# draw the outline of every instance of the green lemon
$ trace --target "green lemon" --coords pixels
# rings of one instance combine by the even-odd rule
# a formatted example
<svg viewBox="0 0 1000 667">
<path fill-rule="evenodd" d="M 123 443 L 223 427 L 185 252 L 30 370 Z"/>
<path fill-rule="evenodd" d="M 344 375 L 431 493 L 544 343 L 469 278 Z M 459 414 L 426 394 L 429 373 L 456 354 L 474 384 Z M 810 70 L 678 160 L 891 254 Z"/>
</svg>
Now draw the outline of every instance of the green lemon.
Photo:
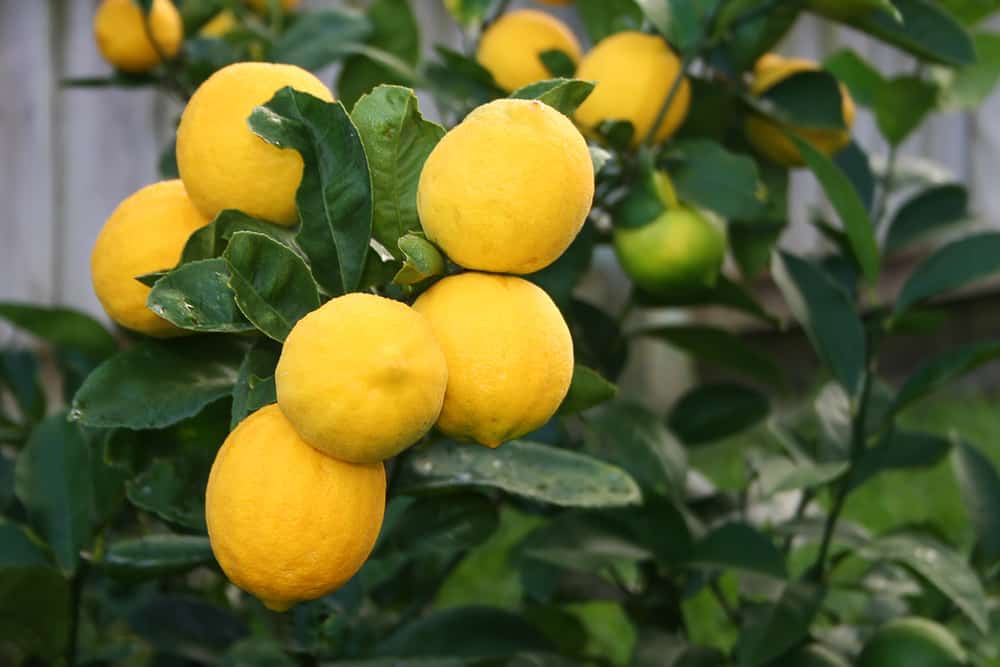
<svg viewBox="0 0 1000 667">
<path fill-rule="evenodd" d="M 951 632 L 944 627 L 932 621 L 920 618 L 903 618 L 891 622 L 881 627 L 865 646 L 858 660 L 858 667 L 963 667 L 968 665 L 966 653 Z"/>
</svg>

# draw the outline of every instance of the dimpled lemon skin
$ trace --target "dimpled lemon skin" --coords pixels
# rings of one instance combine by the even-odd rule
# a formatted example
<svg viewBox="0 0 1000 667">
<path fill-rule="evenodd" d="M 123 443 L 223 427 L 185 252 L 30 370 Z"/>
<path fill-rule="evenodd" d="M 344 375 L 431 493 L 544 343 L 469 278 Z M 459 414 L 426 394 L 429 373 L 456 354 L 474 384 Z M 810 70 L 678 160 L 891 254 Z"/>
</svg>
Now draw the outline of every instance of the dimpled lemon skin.
<svg viewBox="0 0 1000 667">
<path fill-rule="evenodd" d="M 595 89 L 574 114 L 578 123 L 591 131 L 604 121 L 630 121 L 633 126 L 632 147 L 638 146 L 650 131 L 674 81 L 681 71 L 681 62 L 662 38 L 637 32 L 627 31 L 614 34 L 600 41 L 581 61 L 575 78 L 597 81 Z M 691 94 L 689 83 L 685 77 L 680 85 L 670 106 L 653 140 L 657 143 L 663 142 L 673 134 L 686 118 L 690 104 Z"/>
<path fill-rule="evenodd" d="M 548 105 L 536 100 L 501 99 L 477 108 L 439 142 L 426 161 L 419 180 L 417 200 L 419 216 L 425 233 L 456 263 L 468 269 L 502 273 L 525 274 L 535 272 L 552 263 L 566 250 L 581 228 L 590 209 L 594 192 L 593 166 L 585 140 L 569 119 Z"/>
<path fill-rule="evenodd" d="M 969 664 L 966 653 L 950 631 L 935 622 L 920 618 L 903 618 L 889 622 L 877 631 L 865 646 L 857 661 L 858 667 L 963 667 Z"/>
<path fill-rule="evenodd" d="M 545 292 L 535 285 L 518 277 L 469 272 L 448 277 L 438 282 L 418 298 L 413 308 L 428 318 L 447 359 L 449 371 L 448 387 L 437 428 L 446 435 L 494 447 L 539 428 L 551 418 L 568 392 L 573 370 L 573 345 L 569 330 L 559 310 Z"/>
<path fill-rule="evenodd" d="M 91 276 L 95 294 L 112 320 L 124 327 L 153 337 L 169 337 L 186 333 L 156 315 L 146 307 L 150 288 L 136 280 L 137 276 L 172 268 L 178 263 L 184 246 L 191 233 L 209 222 L 192 204 L 180 180 L 170 180 L 144 187 L 123 201 L 108 218 L 98 236 L 91 257 Z"/>
<path fill-rule="evenodd" d="M 788 167 L 802 166 L 804 161 L 797 147 L 785 134 L 781 125 L 760 116 L 752 115 L 746 119 L 745 131 L 749 141 L 759 153 L 775 164 Z M 775 54 L 767 54 L 759 60 L 755 70 L 755 79 L 750 91 L 755 95 L 760 95 L 792 75 L 807 71 L 814 71 L 821 68 L 816 62 L 805 59 L 786 59 Z M 840 84 L 843 104 L 842 112 L 846 127 L 842 130 L 817 128 L 791 128 L 827 156 L 834 155 L 850 143 L 850 130 L 853 125 L 856 113 L 856 107 L 846 87 Z"/>
<path fill-rule="evenodd" d="M 282 612 L 298 602 L 318 598 L 342 586 L 361 568 L 373 547 L 381 527 L 385 505 L 386 482 L 383 464 L 351 464 L 324 455 L 303 442 L 276 405 L 267 406 L 247 417 L 225 440 L 212 466 L 206 492 L 206 520 L 212 550 L 224 573 L 236 586 L 258 597 L 268 608 Z"/>
<path fill-rule="evenodd" d="M 142 11 L 133 0 L 103 0 L 94 17 L 94 31 L 98 49 L 105 60 L 118 69 L 130 72 L 141 72 L 151 69 L 161 62 L 157 48 L 168 58 L 177 54 L 183 41 L 183 21 L 178 11 L 170 0 L 154 0 L 149 17 L 149 30 L 156 41 L 156 47 L 150 41 Z"/>
<path fill-rule="evenodd" d="M 581 53 L 580 45 L 570 29 L 560 21 L 548 14 L 537 10 L 525 9 L 510 12 L 503 15 L 484 32 L 476 54 L 477 61 L 491 73 L 499 86 L 509 92 L 538 81 L 553 77 L 539 57 L 544 51 L 561 50 L 577 64 Z"/>
<path fill-rule="evenodd" d="M 427 320 L 405 304 L 369 294 L 355 293 L 333 299 L 298 322 L 287 338 L 276 371 L 277 400 L 282 410 L 305 441 L 324 453 L 346 461 L 365 463 L 383 461 L 415 443 L 433 426 L 441 410 L 448 378 L 446 360 Z"/>
<path fill-rule="evenodd" d="M 283 225 L 294 225 L 297 221 L 295 195 L 301 181 L 304 165 L 298 151 L 274 147 L 252 132 L 247 120 L 254 108 L 267 102 L 282 88 L 288 86 L 327 101 L 333 101 L 332 93 L 319 79 L 304 69 L 290 65 L 253 62 L 232 64 L 217 71 L 197 89 L 183 112 L 177 134 L 177 158 L 180 175 L 193 201 L 206 216 L 213 218 L 223 209 L 237 209 L 252 216 Z"/>
</svg>

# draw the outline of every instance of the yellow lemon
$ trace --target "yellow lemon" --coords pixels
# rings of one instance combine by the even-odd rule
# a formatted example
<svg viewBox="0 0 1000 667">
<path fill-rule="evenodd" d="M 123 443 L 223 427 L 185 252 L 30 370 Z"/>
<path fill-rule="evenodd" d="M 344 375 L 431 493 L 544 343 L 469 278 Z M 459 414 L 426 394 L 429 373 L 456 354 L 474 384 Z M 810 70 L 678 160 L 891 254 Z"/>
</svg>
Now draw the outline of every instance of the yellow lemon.
<svg viewBox="0 0 1000 667">
<path fill-rule="evenodd" d="M 326 456 L 304 443 L 276 405 L 270 405 L 248 416 L 228 437 L 218 452 L 210 473 L 206 493 L 206 519 L 212 550 L 225 575 L 238 587 L 258 597 L 269 608 L 281 612 L 298 602 L 318 598 L 340 587 L 359 570 L 371 552 L 381 527 L 385 505 L 386 480 L 382 463 L 355 465 Z"/>
<path fill-rule="evenodd" d="M 288 86 L 327 101 L 333 101 L 331 91 L 310 72 L 296 66 L 255 62 L 244 62 L 227 66 L 217 71 L 198 88 L 182 114 L 177 136 L 177 158 L 180 175 L 193 201 L 206 216 L 213 217 L 225 209 L 238 209 L 249 215 L 285 225 L 297 223 L 295 195 L 301 181 L 304 165 L 298 151 L 275 147 L 251 132 L 247 120 L 254 108 L 269 101 L 279 89 Z"/>
<path fill-rule="evenodd" d="M 154 0 L 148 19 L 133 0 L 103 0 L 94 18 L 94 32 L 98 48 L 105 60 L 118 69 L 129 72 L 141 72 L 151 69 L 161 62 L 160 54 L 168 58 L 177 54 L 183 41 L 183 23 L 180 14 L 170 0 Z M 150 34 L 155 41 L 155 46 L 150 40 Z"/>
<path fill-rule="evenodd" d="M 447 435 L 493 447 L 539 428 L 553 416 L 568 391 L 573 371 L 573 345 L 569 330 L 560 312 L 548 295 L 536 285 L 518 277 L 470 272 L 444 278 L 419 297 L 413 308 L 426 317 L 441 345 L 448 363 L 449 375 L 443 410 L 436 426 Z"/>
<path fill-rule="evenodd" d="M 658 114 L 681 70 L 681 61 L 662 38 L 637 32 L 627 31 L 614 34 L 600 41 L 581 61 L 575 78 L 597 81 L 595 89 L 579 108 L 575 116 L 578 123 L 591 131 L 604 121 L 630 121 L 634 129 L 632 145 L 637 147 L 651 130 Z M 654 138 L 657 143 L 663 142 L 675 132 L 687 116 L 691 97 L 690 85 L 684 77 Z"/>
<path fill-rule="evenodd" d="M 123 327 L 152 336 L 167 337 L 185 333 L 149 310 L 146 304 L 150 288 L 135 280 L 138 276 L 172 268 L 178 263 L 184 246 L 191 233 L 209 221 L 192 204 L 180 180 L 170 180 L 144 187 L 123 201 L 108 218 L 97 238 L 91 257 L 91 272 L 94 291 L 108 315 Z"/>
<path fill-rule="evenodd" d="M 452 260 L 466 268 L 495 272 L 524 274 L 540 270 L 554 261 L 566 250 L 581 228 L 590 209 L 594 191 L 593 166 L 585 140 L 566 116 L 538 100 L 501 99 L 479 107 L 440 141 L 428 157 L 419 180 L 417 200 L 419 216 L 425 232 Z"/>
<path fill-rule="evenodd" d="M 206 37 L 214 37 L 219 38 L 224 36 L 239 25 L 239 21 L 231 9 L 224 9 L 218 13 L 201 27 L 199 31 L 200 35 Z"/>
<path fill-rule="evenodd" d="M 966 652 L 948 629 L 935 622 L 926 619 L 912 617 L 894 620 L 881 627 L 865 646 L 857 661 L 858 667 L 962 667 L 969 664 Z"/>
<path fill-rule="evenodd" d="M 247 3 L 255 10 L 262 13 L 268 11 L 271 5 L 271 0 L 247 0 Z M 280 4 L 283 10 L 288 11 L 297 8 L 300 3 L 300 0 L 280 0 Z"/>
<path fill-rule="evenodd" d="M 786 137 L 781 125 L 761 116 L 751 115 L 746 119 L 745 128 L 747 138 L 757 151 L 772 162 L 784 166 L 802 166 L 803 159 L 794 143 Z M 755 79 L 751 88 L 752 93 L 759 96 L 789 77 L 802 72 L 820 70 L 820 65 L 814 61 L 803 59 L 786 59 L 775 54 L 767 54 L 760 59 L 755 67 Z M 834 155 L 850 143 L 850 130 L 855 118 L 856 108 L 847 88 L 841 84 L 843 105 L 842 112 L 846 128 L 842 130 L 819 128 L 791 128 L 797 133 L 827 155 Z"/>
<path fill-rule="evenodd" d="M 381 461 L 412 445 L 432 427 L 441 411 L 448 375 L 445 357 L 427 321 L 406 304 L 369 294 L 355 293 L 335 298 L 298 322 L 287 338 L 276 371 L 277 398 L 282 410 L 305 441 L 327 454 L 343 460 L 362 463 Z"/>
<path fill-rule="evenodd" d="M 581 51 L 577 39 L 567 26 L 553 16 L 537 10 L 523 9 L 504 14 L 483 33 L 476 55 L 478 62 L 490 71 L 499 86 L 509 92 L 534 82 L 551 78 L 551 74 L 540 59 L 541 53 L 551 50 L 559 50 L 569 56 L 575 63 L 579 61 Z"/>
</svg>

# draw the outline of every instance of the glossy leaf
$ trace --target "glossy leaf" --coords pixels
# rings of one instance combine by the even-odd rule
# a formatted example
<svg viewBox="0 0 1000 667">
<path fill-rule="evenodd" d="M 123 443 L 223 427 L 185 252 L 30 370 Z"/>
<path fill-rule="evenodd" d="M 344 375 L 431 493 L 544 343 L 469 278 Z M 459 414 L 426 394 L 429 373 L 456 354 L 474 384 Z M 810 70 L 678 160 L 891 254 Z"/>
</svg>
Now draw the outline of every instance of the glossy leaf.
<svg viewBox="0 0 1000 667">
<path fill-rule="evenodd" d="M 192 531 L 205 532 L 204 503 L 203 499 L 191 494 L 188 482 L 183 470 L 183 463 L 178 461 L 159 460 L 126 484 L 126 492 L 129 502 L 136 507 L 152 514 L 170 524 Z"/>
<path fill-rule="evenodd" d="M 641 7 L 646 17 L 660 33 L 676 48 L 683 52 L 693 48 L 703 32 L 702 17 L 698 6 L 707 4 L 694 0 L 636 0 L 636 4 Z"/>
<path fill-rule="evenodd" d="M 365 40 L 373 29 L 367 18 L 355 12 L 336 9 L 302 13 L 290 27 L 279 36 L 272 46 L 270 57 L 274 62 L 293 64 L 309 70 L 319 69 L 349 54 L 351 45 Z"/>
<path fill-rule="evenodd" d="M 959 184 L 946 184 L 931 187 L 919 193 L 907 201 L 894 216 L 887 235 L 886 251 L 897 251 L 914 242 L 925 238 L 933 233 L 969 219 L 969 194 L 966 188 Z"/>
<path fill-rule="evenodd" d="M 992 276 L 1000 271 L 1000 232 L 986 232 L 965 237 L 942 247 L 916 267 L 902 289 L 896 302 L 895 313 L 899 314 L 921 301 L 952 291 L 971 283 Z"/>
<path fill-rule="evenodd" d="M 841 89 L 837 81 L 831 73 L 820 70 L 815 71 L 805 71 L 785 78 L 761 95 L 760 102 L 771 107 L 771 115 L 796 128 L 814 128 L 841 129 L 845 127 Z"/>
<path fill-rule="evenodd" d="M 266 235 L 281 243 L 290 244 L 294 234 L 286 228 L 254 218 L 236 210 L 227 209 L 220 212 L 213 221 L 195 231 L 188 239 L 182 253 L 181 264 L 201 260 L 221 257 L 235 232 L 250 231 Z"/>
<path fill-rule="evenodd" d="M 71 308 L 53 307 L 7 302 L 1 302 L 0 307 L 0 318 L 21 329 L 59 348 L 77 352 L 95 361 L 100 361 L 114 353 L 117 347 L 114 338 L 100 323 L 82 312 Z"/>
<path fill-rule="evenodd" d="M 975 62 L 976 56 L 974 45 L 968 32 L 945 10 L 935 0 L 892 0 L 899 12 L 900 19 L 884 12 L 875 12 L 850 20 L 851 25 L 903 50 L 922 58 L 948 65 L 965 65 Z"/>
<path fill-rule="evenodd" d="M 249 634 L 245 623 L 226 608 L 195 597 L 174 593 L 163 593 L 147 597 L 128 609 L 127 617 L 128 628 L 160 652 L 176 656 L 186 656 L 192 659 L 196 656 L 220 652 Z"/>
<path fill-rule="evenodd" d="M 758 423 L 769 414 L 770 408 L 767 397 L 754 389 L 736 384 L 704 384 L 692 388 L 677 400 L 668 417 L 668 426 L 686 445 L 696 445 L 716 441 L 739 433 Z"/>
<path fill-rule="evenodd" d="M 437 46 L 436 51 L 441 61 L 428 64 L 425 74 L 433 90 L 440 96 L 464 111 L 500 97 L 504 97 L 506 93 L 498 87 L 491 74 L 474 59 L 442 46 Z"/>
<path fill-rule="evenodd" d="M 742 667 L 759 667 L 780 656 L 807 638 L 812 624 L 821 609 L 825 593 L 824 589 L 807 583 L 795 582 L 787 584 L 780 597 L 775 603 L 766 605 L 762 610 L 756 613 L 742 629 L 738 665 Z"/>
<path fill-rule="evenodd" d="M 755 379 L 774 386 L 781 386 L 785 383 L 782 369 L 765 354 L 751 346 L 743 339 L 723 329 L 698 325 L 676 325 L 639 330 L 635 335 L 659 338 L 671 345 L 689 354 L 697 360 L 715 366 L 739 372 Z"/>
<path fill-rule="evenodd" d="M 393 278 L 394 283 L 402 285 L 413 285 L 435 276 L 444 275 L 446 268 L 445 260 L 440 250 L 422 236 L 414 234 L 409 234 L 399 239 L 398 246 L 402 252 L 404 259 L 403 265 Z"/>
<path fill-rule="evenodd" d="M 604 378 L 596 371 L 580 364 L 575 364 L 570 390 L 559 407 L 558 414 L 569 415 L 581 412 L 605 402 L 614 397 L 618 391 L 617 386 Z"/>
<path fill-rule="evenodd" d="M 932 84 L 916 76 L 904 76 L 885 81 L 876 94 L 875 112 L 879 128 L 891 145 L 899 145 L 919 126 L 935 105 L 937 98 L 937 88 Z"/>
<path fill-rule="evenodd" d="M 520 99 L 536 99 L 556 109 L 570 117 L 592 92 L 595 86 L 594 82 L 568 78 L 556 78 L 533 83 L 523 87 L 511 93 L 510 97 Z"/>
<path fill-rule="evenodd" d="M 233 390 L 233 399 L 230 428 L 232 430 L 248 415 L 262 407 L 276 402 L 276 392 L 274 373 L 281 351 L 272 343 L 261 341 L 248 350 L 239 368 L 237 377 Z"/>
<path fill-rule="evenodd" d="M 835 164 L 847 177 L 854 187 L 866 211 L 872 211 L 874 207 L 876 190 L 876 179 L 868 156 L 862 148 L 853 140 L 849 145 L 836 154 L 833 158 Z M 853 249 L 848 255 L 853 258 Z"/>
<path fill-rule="evenodd" d="M 745 523 L 727 523 L 711 531 L 694 545 L 690 564 L 701 567 L 731 569 L 765 575 L 780 579 L 786 577 L 786 568 L 784 558 L 769 536 Z"/>
<path fill-rule="evenodd" d="M 415 499 L 400 497 L 406 506 L 395 521 L 384 525 L 374 557 L 382 558 L 396 554 L 411 558 L 437 553 L 448 555 L 467 550 L 482 543 L 495 532 L 499 524 L 499 515 L 496 505 L 485 496 L 477 493 L 452 493 Z"/>
<path fill-rule="evenodd" d="M 643 20 L 643 13 L 634 0 L 577 0 L 576 5 L 586 31 L 592 42 L 596 43 L 608 36 L 615 33 L 630 30 L 640 30 Z"/>
<path fill-rule="evenodd" d="M 232 279 L 230 264 L 220 258 L 195 261 L 185 264 L 167 273 L 156 281 L 148 297 L 147 305 L 153 313 L 182 329 L 199 332 L 212 332 L 233 333 L 250 331 L 254 328 L 237 306 L 234 290 L 229 286 Z"/>
<path fill-rule="evenodd" d="M 409 0 L 377 0 L 368 7 L 366 14 L 373 29 L 366 39 L 367 46 L 378 49 L 412 67 L 417 64 L 420 54 L 420 29 Z M 413 85 L 413 80 L 401 75 L 397 68 L 390 68 L 360 52 L 345 60 L 338 78 L 336 88 L 339 98 L 347 108 L 353 108 L 358 100 L 377 85 L 383 83 Z"/>
<path fill-rule="evenodd" d="M 560 77 L 571 78 L 575 75 L 576 63 L 570 55 L 565 52 L 558 49 L 550 49 L 541 52 L 538 56 L 546 70 L 554 77 Z"/>
<path fill-rule="evenodd" d="M 994 563 L 1000 560 L 1000 514 L 996 511 L 1000 504 L 1000 476 L 995 465 L 980 449 L 965 441 L 958 441 L 952 456 L 952 462 L 963 500 L 975 531 L 978 551 L 987 563 Z"/>
<path fill-rule="evenodd" d="M 210 544 L 207 537 L 160 534 L 118 541 L 109 545 L 103 558 L 99 564 L 101 569 L 114 577 L 131 580 L 147 578 L 156 578 L 186 572 L 198 566 L 214 562 Z"/>
<path fill-rule="evenodd" d="M 673 143 L 667 157 L 672 164 L 670 175 L 680 200 L 697 204 L 714 211 L 726 218 L 751 218 L 763 211 L 763 202 L 760 196 L 756 163 L 748 156 L 731 152 L 713 140 L 691 139 Z"/>
</svg>

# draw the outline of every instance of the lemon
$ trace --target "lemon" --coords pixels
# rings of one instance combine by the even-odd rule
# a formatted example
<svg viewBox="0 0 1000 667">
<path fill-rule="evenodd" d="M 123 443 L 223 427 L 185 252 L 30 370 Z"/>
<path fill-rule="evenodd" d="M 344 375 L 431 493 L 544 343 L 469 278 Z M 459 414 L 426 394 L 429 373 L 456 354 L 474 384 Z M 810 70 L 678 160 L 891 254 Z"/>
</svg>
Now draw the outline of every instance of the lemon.
<svg viewBox="0 0 1000 667">
<path fill-rule="evenodd" d="M 138 276 L 172 268 L 178 263 L 184 246 L 191 233 L 209 222 L 192 204 L 180 180 L 170 180 L 144 187 L 123 201 L 108 218 L 98 236 L 91 257 L 91 272 L 94 291 L 108 315 L 121 326 L 150 336 L 163 337 L 179 335 L 185 333 L 153 313 L 146 306 L 150 288 L 135 280 Z"/>
<path fill-rule="evenodd" d="M 133 0 L 103 0 L 95 14 L 94 31 L 98 49 L 105 60 L 118 69 L 129 72 L 141 72 L 151 69 L 161 62 L 160 54 L 168 58 L 177 54 L 183 41 L 183 23 L 180 14 L 170 0 L 154 0 L 148 19 Z M 150 40 L 150 34 L 155 41 L 155 46 Z"/>
<path fill-rule="evenodd" d="M 653 221 L 639 227 L 617 228 L 614 233 L 614 247 L 625 271 L 636 284 L 650 293 L 662 296 L 680 296 L 713 286 L 721 270 L 726 251 L 726 234 L 721 226 L 694 209 L 683 206 L 676 206 L 665 211 Z"/>
<path fill-rule="evenodd" d="M 594 191 L 594 169 L 585 140 L 569 119 L 548 105 L 536 100 L 500 99 L 477 108 L 439 142 L 426 161 L 419 180 L 417 199 L 419 216 L 425 232 L 453 261 L 466 268 L 486 271 L 523 274 L 540 270 L 554 261 L 566 250 L 581 228 L 590 209 Z"/>
<path fill-rule="evenodd" d="M 745 129 L 748 140 L 760 154 L 776 164 L 789 167 L 803 165 L 803 159 L 794 143 L 785 135 L 782 126 L 764 117 L 752 115 L 746 119 Z M 755 79 L 751 88 L 752 93 L 759 96 L 789 77 L 802 72 L 820 70 L 819 63 L 805 59 L 786 59 L 775 54 L 767 54 L 760 59 L 755 67 Z M 856 111 L 854 103 L 846 87 L 841 84 L 841 92 L 843 103 L 842 113 L 847 129 L 806 128 L 790 128 L 824 153 L 831 156 L 850 144 L 850 129 L 853 125 Z"/>
<path fill-rule="evenodd" d="M 858 667 L 961 667 L 968 664 L 966 654 L 956 639 L 945 627 L 926 619 L 911 617 L 892 621 L 880 628 L 865 646 L 857 662 Z"/>
<path fill-rule="evenodd" d="M 630 121 L 633 126 L 632 146 L 637 146 L 650 131 L 677 77 L 681 75 L 681 61 L 661 37 L 625 30 L 600 41 L 581 61 L 575 78 L 596 81 L 598 85 L 575 113 L 577 123 L 591 131 L 604 121 Z M 689 110 L 691 94 L 689 82 L 684 77 L 654 138 L 657 143 L 663 142 L 673 134 L 683 122 Z"/>
<path fill-rule="evenodd" d="M 279 406 L 305 441 L 327 454 L 346 461 L 365 463 L 383 461 L 415 443 L 433 426 L 442 408 L 448 374 L 445 357 L 426 320 L 406 304 L 369 294 L 354 293 L 333 299 L 298 322 L 286 340 L 275 375 Z"/>
<path fill-rule="evenodd" d="M 581 51 L 577 39 L 567 26 L 553 16 L 537 10 L 523 9 L 504 14 L 483 33 L 476 55 L 477 61 L 491 73 L 499 86 L 509 92 L 534 82 L 553 77 L 540 58 L 544 51 L 556 50 L 564 52 L 575 63 L 579 61 Z"/>
<path fill-rule="evenodd" d="M 258 597 L 269 608 L 281 612 L 298 602 L 318 598 L 340 587 L 358 571 L 371 552 L 381 527 L 385 505 L 386 480 L 382 463 L 356 465 L 325 456 L 303 442 L 275 404 L 249 415 L 228 437 L 220 449 L 211 470 L 206 491 L 206 519 L 212 550 L 225 575 L 238 587 Z"/>
<path fill-rule="evenodd" d="M 201 36 L 219 38 L 224 36 L 239 25 L 239 21 L 231 9 L 225 9 L 217 13 L 217 14 L 200 28 L 199 33 Z"/>
<path fill-rule="evenodd" d="M 327 101 L 333 101 L 332 93 L 320 80 L 306 70 L 295 66 L 255 62 L 244 62 L 227 66 L 217 71 L 198 88 L 182 114 L 177 136 L 177 158 L 180 175 L 192 199 L 201 211 L 210 218 L 225 209 L 238 209 L 249 215 L 284 225 L 294 225 L 297 220 L 295 197 L 305 166 L 298 152 L 273 146 L 254 134 L 249 128 L 247 119 L 255 107 L 269 101 L 279 89 L 288 86 Z"/>
<path fill-rule="evenodd" d="M 445 435 L 494 447 L 539 428 L 551 418 L 567 393 L 573 373 L 573 345 L 569 330 L 559 310 L 545 292 L 535 285 L 518 277 L 469 272 L 444 278 L 419 297 L 414 306 L 430 323 L 447 359 L 449 374 L 443 408 L 437 426 Z"/>
<path fill-rule="evenodd" d="M 271 0 L 247 0 L 247 3 L 256 11 L 262 13 L 268 11 L 271 5 Z M 300 0 L 280 0 L 280 4 L 283 10 L 288 11 L 297 8 L 300 3 Z"/>
</svg>

